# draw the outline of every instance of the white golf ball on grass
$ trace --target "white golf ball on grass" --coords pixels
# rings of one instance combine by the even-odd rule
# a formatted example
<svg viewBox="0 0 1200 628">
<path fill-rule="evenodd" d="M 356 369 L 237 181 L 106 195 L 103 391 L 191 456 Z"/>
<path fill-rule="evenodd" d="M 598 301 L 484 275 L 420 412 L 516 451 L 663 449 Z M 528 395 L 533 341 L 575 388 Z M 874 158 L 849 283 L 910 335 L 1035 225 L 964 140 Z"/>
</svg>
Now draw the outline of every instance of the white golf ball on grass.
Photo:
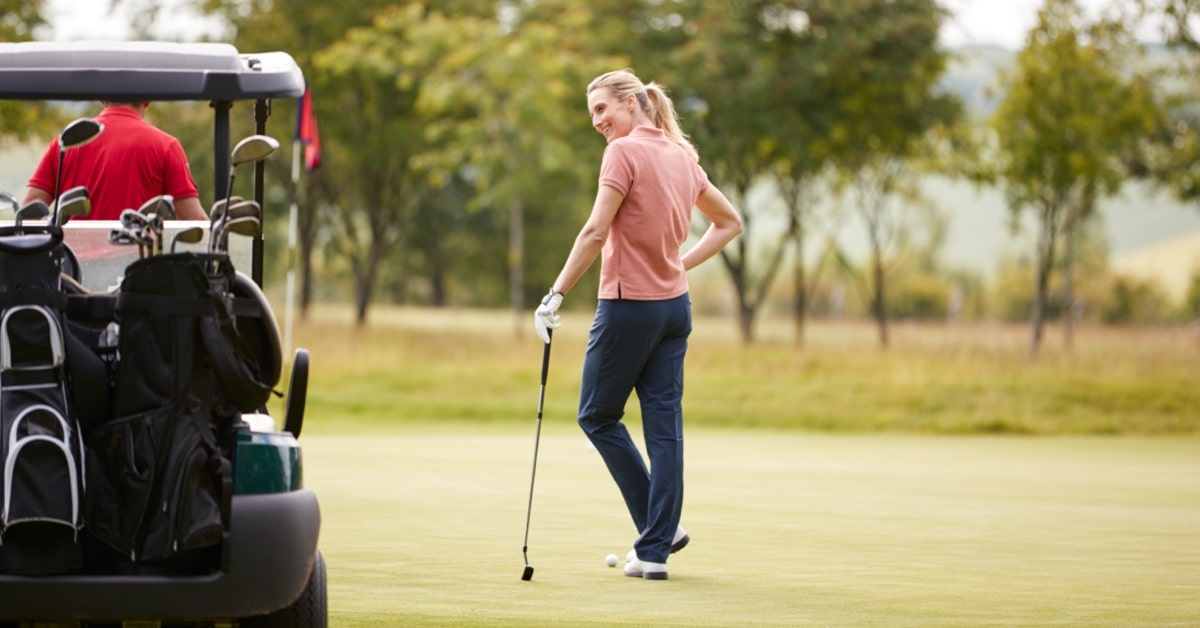
<svg viewBox="0 0 1200 628">
<path fill-rule="evenodd" d="M 607 566 L 612 567 L 616 567 L 618 563 L 618 557 L 614 554 L 608 554 L 605 560 Z"/>
</svg>

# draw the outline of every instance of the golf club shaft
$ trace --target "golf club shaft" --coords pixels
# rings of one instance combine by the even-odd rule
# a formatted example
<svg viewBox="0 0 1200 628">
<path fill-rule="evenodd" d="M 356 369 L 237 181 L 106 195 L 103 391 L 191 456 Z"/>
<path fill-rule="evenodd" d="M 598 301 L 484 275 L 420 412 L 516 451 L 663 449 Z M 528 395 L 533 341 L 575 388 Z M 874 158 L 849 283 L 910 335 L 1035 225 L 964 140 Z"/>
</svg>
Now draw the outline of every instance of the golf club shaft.
<svg viewBox="0 0 1200 628">
<path fill-rule="evenodd" d="M 526 521 L 524 542 L 522 551 L 528 568 L 528 558 L 527 553 L 531 516 L 533 494 L 536 472 L 538 453 L 540 442 L 540 430 L 543 413 L 544 401 L 551 347 L 551 342 L 546 342 L 544 346 L 542 364 L 535 434 L 535 441 Z M 548 334 L 552 340 L 552 330 L 547 330 Z"/>
</svg>

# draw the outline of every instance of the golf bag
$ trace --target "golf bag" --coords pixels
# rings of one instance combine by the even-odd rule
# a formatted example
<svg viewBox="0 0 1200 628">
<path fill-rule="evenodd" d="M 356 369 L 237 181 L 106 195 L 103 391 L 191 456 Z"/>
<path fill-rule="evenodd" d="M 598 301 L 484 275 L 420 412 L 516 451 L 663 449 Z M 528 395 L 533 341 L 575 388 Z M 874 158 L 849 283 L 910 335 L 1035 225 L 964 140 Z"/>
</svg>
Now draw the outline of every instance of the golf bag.
<svg viewBox="0 0 1200 628">
<path fill-rule="evenodd" d="M 128 265 L 114 311 L 119 333 L 112 419 L 91 431 L 88 437 L 88 495 L 86 513 L 90 532 L 135 571 L 203 571 L 219 568 L 221 543 L 228 532 L 232 486 L 233 427 L 243 412 L 263 405 L 276 381 L 265 382 L 238 333 L 231 292 L 234 270 L 226 255 L 183 253 L 145 258 Z"/>
<path fill-rule="evenodd" d="M 66 300 L 60 289 L 60 273 L 65 253 L 61 230 L 56 227 L 37 227 L 16 232 L 11 228 L 0 229 L 0 466 L 0 573 L 37 574 L 60 573 L 76 569 L 81 565 L 80 531 L 83 526 L 83 505 L 85 478 L 82 430 L 72 405 L 68 364 L 79 346 L 64 333 L 62 308 Z M 81 364 L 90 363 L 85 354 L 78 356 Z M 107 398 L 92 399 L 106 405 Z M 83 391 L 91 389 L 90 384 L 82 384 Z"/>
</svg>

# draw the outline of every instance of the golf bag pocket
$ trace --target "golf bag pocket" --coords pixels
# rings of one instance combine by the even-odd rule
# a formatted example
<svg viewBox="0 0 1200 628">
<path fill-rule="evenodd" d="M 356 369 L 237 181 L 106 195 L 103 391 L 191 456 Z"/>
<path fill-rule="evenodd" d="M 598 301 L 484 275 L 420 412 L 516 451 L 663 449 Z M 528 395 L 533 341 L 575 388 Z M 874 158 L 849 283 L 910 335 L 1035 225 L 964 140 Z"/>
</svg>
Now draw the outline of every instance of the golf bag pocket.
<svg viewBox="0 0 1200 628">
<path fill-rule="evenodd" d="M 47 574 L 75 570 L 82 564 L 78 534 L 83 525 L 84 463 L 82 433 L 70 414 L 64 374 L 65 354 L 58 312 L 42 305 L 16 305 L 6 308 L 0 318 L 0 465 L 0 567 L 0 573 Z"/>
<path fill-rule="evenodd" d="M 220 546 L 225 527 L 223 507 L 225 478 L 231 470 L 228 460 L 220 454 L 215 438 L 206 426 L 207 418 L 199 415 L 205 406 L 192 398 L 186 412 L 162 409 L 111 421 L 95 429 L 89 439 L 89 496 L 86 513 L 92 535 L 132 563 L 164 563 L 196 550 Z"/>
<path fill-rule="evenodd" d="M 100 425 L 90 433 L 87 446 L 88 488 L 85 510 L 89 533 L 123 556 L 136 561 L 140 548 L 138 536 L 151 501 L 151 495 L 156 473 L 156 433 L 163 432 L 170 418 L 165 410 L 157 411 L 117 419 Z"/>
</svg>

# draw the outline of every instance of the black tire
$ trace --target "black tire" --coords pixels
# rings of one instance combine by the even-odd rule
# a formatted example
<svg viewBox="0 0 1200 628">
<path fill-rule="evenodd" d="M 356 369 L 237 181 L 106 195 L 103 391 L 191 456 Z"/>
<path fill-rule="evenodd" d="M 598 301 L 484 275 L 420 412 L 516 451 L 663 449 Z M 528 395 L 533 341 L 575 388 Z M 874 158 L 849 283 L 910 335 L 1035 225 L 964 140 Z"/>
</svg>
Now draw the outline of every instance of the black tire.
<svg viewBox="0 0 1200 628">
<path fill-rule="evenodd" d="M 328 621 L 325 562 L 322 555 L 318 549 L 307 586 L 297 600 L 291 605 L 268 615 L 250 618 L 240 621 L 239 625 L 245 628 L 326 628 Z"/>
</svg>

